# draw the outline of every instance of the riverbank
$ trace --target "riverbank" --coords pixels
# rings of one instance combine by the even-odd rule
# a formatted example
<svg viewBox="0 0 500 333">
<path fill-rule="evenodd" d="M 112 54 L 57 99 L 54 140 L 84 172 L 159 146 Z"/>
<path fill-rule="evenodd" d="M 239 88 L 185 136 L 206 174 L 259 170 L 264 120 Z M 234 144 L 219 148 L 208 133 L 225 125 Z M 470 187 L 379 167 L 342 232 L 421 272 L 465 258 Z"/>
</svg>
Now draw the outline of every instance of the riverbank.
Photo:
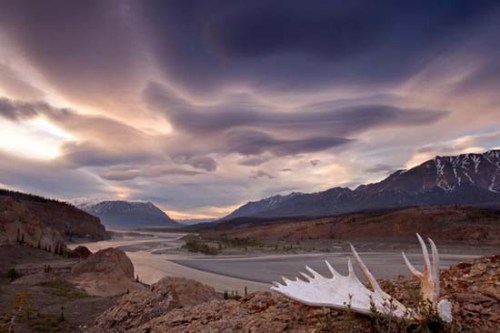
<svg viewBox="0 0 500 333">
<path fill-rule="evenodd" d="M 152 284 L 166 276 L 190 278 L 203 282 L 221 292 L 235 290 L 241 294 L 246 288 L 251 291 L 269 291 L 270 283 L 279 279 L 283 276 L 293 277 L 308 265 L 322 273 L 327 274 L 324 261 L 328 260 L 340 273 L 347 274 L 347 259 L 351 256 L 346 242 L 339 243 L 337 251 L 325 252 L 310 252 L 302 253 L 264 252 L 249 247 L 249 251 L 213 256 L 192 253 L 180 249 L 184 243 L 185 234 L 177 233 L 152 233 L 148 231 L 146 236 L 118 237 L 113 240 L 83 244 L 93 252 L 108 247 L 117 247 L 125 251 L 133 263 L 137 274 L 142 282 Z M 400 275 L 409 276 L 400 251 L 404 250 L 417 267 L 421 267 L 422 257 L 418 242 L 397 244 L 387 243 L 363 242 L 358 241 L 354 243 L 370 270 L 379 278 L 389 278 Z M 438 245 L 441 253 L 441 268 L 446 268 L 456 263 L 471 260 L 494 250 L 487 248 L 483 249 L 457 245 Z"/>
</svg>

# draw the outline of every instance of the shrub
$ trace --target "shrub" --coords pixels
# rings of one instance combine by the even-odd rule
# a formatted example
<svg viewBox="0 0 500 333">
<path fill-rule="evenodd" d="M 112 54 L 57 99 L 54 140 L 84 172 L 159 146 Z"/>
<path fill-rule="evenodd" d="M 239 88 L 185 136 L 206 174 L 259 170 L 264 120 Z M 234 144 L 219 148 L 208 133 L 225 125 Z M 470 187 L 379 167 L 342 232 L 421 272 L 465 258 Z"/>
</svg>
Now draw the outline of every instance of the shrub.
<svg viewBox="0 0 500 333">
<path fill-rule="evenodd" d="M 194 240 L 188 240 L 182 247 L 182 248 L 187 250 L 190 252 L 207 254 L 208 255 L 216 255 L 220 252 L 217 248 L 209 246 L 208 244 Z"/>
</svg>

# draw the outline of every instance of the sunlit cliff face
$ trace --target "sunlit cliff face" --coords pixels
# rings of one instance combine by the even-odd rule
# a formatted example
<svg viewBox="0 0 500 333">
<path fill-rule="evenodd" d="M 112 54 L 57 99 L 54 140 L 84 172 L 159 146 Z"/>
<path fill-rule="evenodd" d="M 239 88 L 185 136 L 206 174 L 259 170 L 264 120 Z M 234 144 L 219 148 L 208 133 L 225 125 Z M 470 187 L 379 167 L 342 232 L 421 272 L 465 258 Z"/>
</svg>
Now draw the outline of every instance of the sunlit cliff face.
<svg viewBox="0 0 500 333">
<path fill-rule="evenodd" d="M 397 169 L 412 167 L 436 155 L 477 152 L 500 147 L 500 46 L 496 41 L 500 32 L 500 6 L 493 1 L 456 1 L 449 3 L 422 0 L 412 4 L 393 1 L 288 1 L 284 3 L 261 1 L 87 1 L 79 3 L 63 1 L 3 1 L 0 17 L 0 185 L 65 199 L 88 198 L 146 200 L 155 202 L 174 217 L 203 218 L 222 216 L 245 201 L 291 191 L 318 191 L 337 186 L 350 186 L 378 180 Z"/>
</svg>

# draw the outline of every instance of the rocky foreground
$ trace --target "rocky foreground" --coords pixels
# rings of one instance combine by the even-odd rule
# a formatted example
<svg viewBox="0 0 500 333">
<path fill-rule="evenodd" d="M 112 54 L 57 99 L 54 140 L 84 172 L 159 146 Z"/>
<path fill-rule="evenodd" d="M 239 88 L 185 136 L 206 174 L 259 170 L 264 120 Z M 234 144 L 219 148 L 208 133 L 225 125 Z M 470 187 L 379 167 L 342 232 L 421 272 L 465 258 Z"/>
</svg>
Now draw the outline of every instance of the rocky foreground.
<svg viewBox="0 0 500 333">
<path fill-rule="evenodd" d="M 97 318 L 85 331 L 90 333 L 107 332 L 159 332 L 330 332 L 423 332 L 422 327 L 407 323 L 401 324 L 389 323 L 380 318 L 355 315 L 351 313 L 322 308 L 309 307 L 271 292 L 257 292 L 248 295 L 239 300 L 225 300 L 211 288 L 192 280 L 165 278 L 146 290 L 137 290 L 124 296 L 112 307 Z M 497 332 L 500 324 L 500 256 L 480 258 L 470 263 L 462 263 L 441 272 L 442 296 L 453 302 L 454 323 L 449 326 L 430 326 L 431 332 Z M 407 305 L 413 305 L 418 299 L 418 284 L 415 280 L 399 279 L 381 281 L 383 288 L 389 293 Z"/>
<path fill-rule="evenodd" d="M 112 248 L 102 250 L 92 254 L 88 249 L 81 247 L 76 251 L 59 255 L 24 245 L 0 245 L 0 333 L 7 332 L 25 333 L 40 332 L 80 332 L 99 315 L 114 305 L 118 297 L 138 289 L 146 289 L 146 286 L 135 281 L 133 264 L 123 251 Z"/>
</svg>

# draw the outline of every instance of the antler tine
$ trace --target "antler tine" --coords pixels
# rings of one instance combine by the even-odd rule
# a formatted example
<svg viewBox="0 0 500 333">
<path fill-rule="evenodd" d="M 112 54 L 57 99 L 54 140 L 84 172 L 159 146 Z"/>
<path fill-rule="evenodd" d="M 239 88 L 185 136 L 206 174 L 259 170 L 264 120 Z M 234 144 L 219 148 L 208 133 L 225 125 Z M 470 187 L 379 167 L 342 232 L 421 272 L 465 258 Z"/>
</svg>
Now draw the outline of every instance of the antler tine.
<svg viewBox="0 0 500 333">
<path fill-rule="evenodd" d="M 422 250 L 425 265 L 424 266 L 424 270 L 423 274 L 424 276 L 432 272 L 431 269 L 431 265 L 428 250 L 426 245 L 424 241 L 421 236 L 418 233 L 416 234 Z"/>
<path fill-rule="evenodd" d="M 306 265 L 305 267 L 307 271 L 311 273 L 314 279 L 315 278 L 324 278 L 323 276 L 308 266 Z"/>
<path fill-rule="evenodd" d="M 405 263 L 412 274 L 420 280 L 424 279 L 423 278 L 423 273 L 422 273 L 419 271 L 411 264 L 406 255 L 403 251 L 402 254 L 402 255 L 404 259 Z"/>
<path fill-rule="evenodd" d="M 392 305 L 400 311 L 404 313 L 406 308 L 403 304 L 396 300 L 390 295 L 383 291 L 379 284 L 362 260 L 352 244 L 350 244 L 351 249 L 356 260 L 363 273 L 368 280 L 373 289 L 375 294 L 387 301 L 392 299 Z M 348 263 L 349 267 L 349 277 L 355 278 L 357 280 L 353 269 L 349 259 Z"/>
<path fill-rule="evenodd" d="M 313 278 L 305 273 L 304 272 L 300 272 L 301 276 L 308 282 L 310 282 Z"/>
<path fill-rule="evenodd" d="M 332 277 L 335 278 L 335 276 L 339 275 L 339 274 L 331 265 L 326 259 L 325 261 L 326 265 L 328 269 L 329 269 L 332 274 Z"/>
<path fill-rule="evenodd" d="M 368 280 L 374 291 L 382 293 L 384 293 L 376 280 L 359 256 L 359 255 L 352 244 L 349 244 L 351 248 L 351 250 L 355 258 L 363 273 Z"/>
<path fill-rule="evenodd" d="M 434 296 L 436 301 L 439 297 L 440 293 L 440 281 L 439 277 L 440 265 L 440 261 L 439 254 L 437 248 L 435 244 L 431 238 L 427 238 L 431 246 L 433 263 L 432 264 L 432 279 L 434 282 Z"/>
<path fill-rule="evenodd" d="M 281 276 L 281 278 L 283 281 L 284 285 L 288 285 L 291 281 L 292 282 L 291 280 L 283 276 Z"/>
<path fill-rule="evenodd" d="M 351 277 L 355 276 L 355 274 L 352 263 L 351 259 L 348 259 L 348 276 Z"/>
</svg>

